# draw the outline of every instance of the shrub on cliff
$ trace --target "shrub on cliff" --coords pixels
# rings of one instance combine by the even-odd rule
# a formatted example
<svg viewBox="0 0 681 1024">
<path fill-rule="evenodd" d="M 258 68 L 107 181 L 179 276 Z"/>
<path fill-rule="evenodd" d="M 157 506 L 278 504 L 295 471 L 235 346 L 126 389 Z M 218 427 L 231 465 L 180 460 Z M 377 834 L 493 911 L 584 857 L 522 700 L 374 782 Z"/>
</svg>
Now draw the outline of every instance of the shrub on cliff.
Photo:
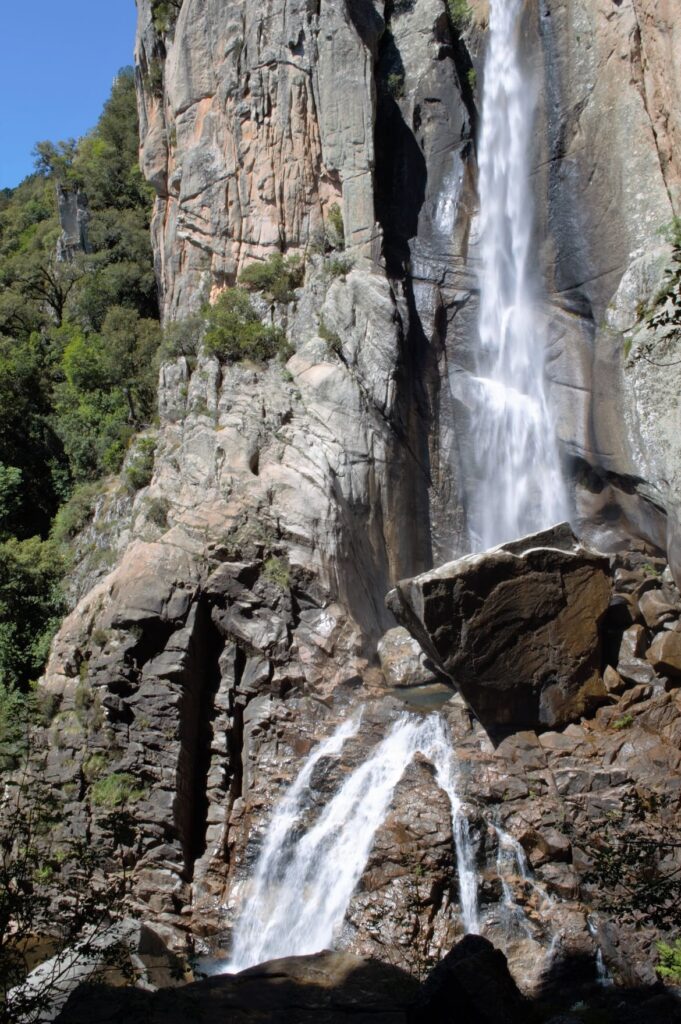
<svg viewBox="0 0 681 1024">
<path fill-rule="evenodd" d="M 471 18 L 472 12 L 467 0 L 446 0 L 447 9 L 452 26 L 458 32 L 464 31 Z"/>
<path fill-rule="evenodd" d="M 173 29 L 184 0 L 152 0 L 151 5 L 154 27 L 159 34 L 165 34 L 169 32 Z"/>
<path fill-rule="evenodd" d="M 250 264 L 245 268 L 240 277 L 240 284 L 249 290 L 262 292 L 272 301 L 284 303 L 290 303 L 294 297 L 294 290 L 302 284 L 304 273 L 304 267 L 299 257 L 284 258 L 281 254 L 273 254 L 264 262 L 255 262 Z"/>
<path fill-rule="evenodd" d="M 60 575 L 53 560 L 47 584 L 44 570 L 58 545 L 42 546 L 56 513 L 77 486 L 120 469 L 132 436 L 154 416 L 160 326 L 149 227 L 153 195 L 138 167 L 138 129 L 134 70 L 128 67 L 119 72 L 97 126 L 84 139 L 37 143 L 35 172 L 15 189 L 0 192 L 0 543 L 0 675 L 24 689 L 39 674 L 51 630 L 62 609 L 49 590 Z M 88 223 L 78 242 L 59 250 L 69 258 L 57 259 L 57 242 L 61 233 L 58 198 L 67 205 L 77 192 L 77 211 Z M 90 512 L 82 493 L 56 524 L 55 534 L 71 534 Z"/>
<path fill-rule="evenodd" d="M 657 943 L 657 948 L 660 955 L 660 962 L 656 969 L 657 973 L 663 978 L 675 984 L 681 984 L 681 939 L 677 938 L 671 945 L 667 943 L 661 942 Z"/>
<path fill-rule="evenodd" d="M 286 357 L 288 350 L 285 334 L 280 328 L 262 323 L 246 292 L 239 288 L 229 288 L 222 292 L 214 304 L 205 310 L 206 328 L 204 344 L 207 352 L 216 356 L 221 362 L 230 363 L 246 360 L 264 362 L 277 356 Z"/>
</svg>

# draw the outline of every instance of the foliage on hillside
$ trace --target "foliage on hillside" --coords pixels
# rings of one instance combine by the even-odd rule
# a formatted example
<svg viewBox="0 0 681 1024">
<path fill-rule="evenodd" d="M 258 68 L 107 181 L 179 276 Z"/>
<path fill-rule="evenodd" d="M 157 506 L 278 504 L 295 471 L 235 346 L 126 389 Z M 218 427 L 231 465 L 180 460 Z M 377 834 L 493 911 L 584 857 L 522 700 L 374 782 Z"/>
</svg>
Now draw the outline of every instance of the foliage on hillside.
<svg viewBox="0 0 681 1024">
<path fill-rule="evenodd" d="M 124 69 L 117 77 L 96 128 L 80 141 L 41 142 L 36 145 L 36 172 L 12 190 L 0 191 L 0 686 L 24 688 L 40 672 L 51 632 L 64 609 L 58 583 L 64 567 L 58 545 L 48 539 L 53 518 L 75 487 L 119 469 L 132 436 L 152 419 L 155 407 L 156 355 L 160 341 L 156 288 L 149 232 L 152 195 L 138 167 L 138 129 L 133 69 Z M 87 208 L 88 251 L 72 251 L 70 260 L 56 258 L 60 229 L 56 191 L 70 197 L 80 194 L 81 206 Z"/>
</svg>

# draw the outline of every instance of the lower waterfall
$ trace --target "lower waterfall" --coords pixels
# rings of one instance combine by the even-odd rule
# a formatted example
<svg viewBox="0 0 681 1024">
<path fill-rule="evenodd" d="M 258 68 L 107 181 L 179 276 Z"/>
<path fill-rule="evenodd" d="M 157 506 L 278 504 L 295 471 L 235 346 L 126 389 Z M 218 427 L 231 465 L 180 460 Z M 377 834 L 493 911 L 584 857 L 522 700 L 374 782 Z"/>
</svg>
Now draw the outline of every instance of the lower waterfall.
<svg viewBox="0 0 681 1024">
<path fill-rule="evenodd" d="M 388 811 L 395 787 L 412 759 L 419 752 L 434 765 L 437 783 L 449 797 L 455 845 L 462 921 L 465 932 L 479 931 L 477 897 L 478 883 L 467 822 L 456 787 L 456 763 L 449 734 L 443 719 L 436 715 L 421 717 L 402 715 L 368 758 L 350 774 L 305 832 L 302 818 L 309 809 L 309 785 L 314 767 L 322 758 L 338 753 L 345 742 L 359 730 L 359 717 L 343 722 L 336 732 L 313 750 L 294 782 L 276 807 L 251 882 L 251 889 L 235 925 L 231 958 L 224 970 L 235 972 L 264 961 L 290 955 L 312 953 L 332 946 L 340 931 L 352 894 L 368 861 L 374 837 Z"/>
</svg>

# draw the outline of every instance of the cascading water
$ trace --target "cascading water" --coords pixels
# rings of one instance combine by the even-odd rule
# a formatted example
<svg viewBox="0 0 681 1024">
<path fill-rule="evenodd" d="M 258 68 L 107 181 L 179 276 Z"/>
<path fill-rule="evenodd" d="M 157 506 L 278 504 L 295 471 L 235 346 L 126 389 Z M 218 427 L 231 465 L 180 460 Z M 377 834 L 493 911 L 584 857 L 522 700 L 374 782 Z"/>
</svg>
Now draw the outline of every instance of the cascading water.
<svg viewBox="0 0 681 1024">
<path fill-rule="evenodd" d="M 338 752 L 347 738 L 356 733 L 356 727 L 345 722 L 335 734 L 315 749 L 273 815 L 264 846 L 257 864 L 250 892 L 234 929 L 232 956 L 226 970 L 235 972 L 266 960 L 289 955 L 311 953 L 331 946 L 341 927 L 354 890 L 367 863 L 376 832 L 385 817 L 395 788 L 415 753 L 421 753 L 435 765 L 437 781 L 450 798 L 457 859 L 462 919 L 466 931 L 478 931 L 477 882 L 467 823 L 456 790 L 456 771 L 451 742 L 442 719 L 435 715 L 424 718 L 402 716 L 369 757 L 347 779 L 304 835 L 298 834 L 302 817 L 308 805 L 308 790 L 313 768 L 322 757 Z"/>
<path fill-rule="evenodd" d="M 522 0 L 491 0 L 489 46 L 485 63 L 481 137 L 479 142 L 480 276 L 479 346 L 475 376 L 469 381 L 472 391 L 466 399 L 471 409 L 471 435 L 475 440 L 472 493 L 468 496 L 468 518 L 473 550 L 481 550 L 549 526 L 567 517 L 567 505 L 553 423 L 546 398 L 544 376 L 545 346 L 534 309 L 532 261 L 532 202 L 527 174 L 534 112 L 533 88 L 522 68 L 519 53 L 519 22 Z"/>
</svg>

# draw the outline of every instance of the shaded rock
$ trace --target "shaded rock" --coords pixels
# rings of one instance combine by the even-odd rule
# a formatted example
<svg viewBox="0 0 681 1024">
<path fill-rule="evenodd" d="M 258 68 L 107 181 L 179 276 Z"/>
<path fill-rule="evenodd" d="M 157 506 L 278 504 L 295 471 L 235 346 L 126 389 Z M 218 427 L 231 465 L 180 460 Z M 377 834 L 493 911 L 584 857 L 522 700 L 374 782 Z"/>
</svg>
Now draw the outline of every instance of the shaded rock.
<svg viewBox="0 0 681 1024">
<path fill-rule="evenodd" d="M 625 682 L 617 671 L 611 666 L 607 666 L 603 675 L 603 680 L 608 693 L 613 694 L 621 693 L 625 687 Z"/>
<path fill-rule="evenodd" d="M 401 626 L 387 632 L 378 643 L 377 651 L 383 674 L 388 685 L 394 687 L 407 687 L 430 684 L 438 681 L 439 677 L 429 665 L 427 658 L 417 641 Z"/>
<path fill-rule="evenodd" d="M 424 984 L 409 1017 L 409 1024 L 505 1024 L 526 1024 L 528 1007 L 511 976 L 504 955 L 487 940 L 479 936 L 467 935 L 444 958 L 433 970 Z"/>
<path fill-rule="evenodd" d="M 452 562 L 400 584 L 387 596 L 387 605 L 437 663 L 451 677 L 489 732 L 496 735 L 515 729 L 551 728 L 567 723 L 598 703 L 607 694 L 600 675 L 601 637 L 598 629 L 607 611 L 611 592 L 608 559 L 580 546 L 567 525 Z"/>
<path fill-rule="evenodd" d="M 183 1024 L 190 1020 L 199 1020 L 204 1024 L 293 1024 L 339 1024 L 344 1021 L 371 1020 L 381 1024 L 406 1024 L 406 1008 L 416 995 L 419 983 L 397 967 L 341 953 L 323 952 L 310 956 L 286 958 L 257 966 L 235 975 L 216 976 L 175 990 L 150 993 L 131 988 L 113 989 L 102 986 L 83 987 L 73 994 L 58 1020 L 59 1024 L 95 1024 L 124 1020 L 133 1024 Z"/>
</svg>

